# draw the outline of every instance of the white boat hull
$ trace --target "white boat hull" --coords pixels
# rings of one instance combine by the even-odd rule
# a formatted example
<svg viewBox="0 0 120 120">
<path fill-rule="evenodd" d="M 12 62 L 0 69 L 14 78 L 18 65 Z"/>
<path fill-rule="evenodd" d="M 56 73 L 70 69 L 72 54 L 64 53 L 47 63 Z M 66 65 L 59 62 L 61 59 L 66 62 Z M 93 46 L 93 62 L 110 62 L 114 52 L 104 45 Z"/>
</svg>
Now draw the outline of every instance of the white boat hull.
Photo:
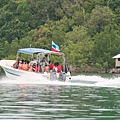
<svg viewBox="0 0 120 120">
<path fill-rule="evenodd" d="M 50 73 L 38 73 L 32 72 L 21 70 L 16 69 L 11 66 L 15 63 L 15 60 L 1 60 L 0 63 L 0 65 L 3 69 L 7 77 L 14 79 L 23 78 L 31 80 L 50 80 Z M 71 77 L 69 73 L 67 73 L 66 76 L 66 81 L 70 81 L 68 80 L 72 78 Z M 57 76 L 59 76 L 58 74 Z"/>
</svg>

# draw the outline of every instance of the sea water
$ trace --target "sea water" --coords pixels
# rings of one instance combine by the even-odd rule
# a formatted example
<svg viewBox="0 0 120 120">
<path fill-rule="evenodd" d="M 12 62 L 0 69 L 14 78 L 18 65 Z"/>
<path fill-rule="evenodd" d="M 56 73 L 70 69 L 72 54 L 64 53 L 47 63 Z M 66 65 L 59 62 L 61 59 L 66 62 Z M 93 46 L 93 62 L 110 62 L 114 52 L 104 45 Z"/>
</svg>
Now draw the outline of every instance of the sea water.
<svg viewBox="0 0 120 120">
<path fill-rule="evenodd" d="M 47 81 L 48 82 L 41 80 L 35 80 L 33 76 L 33 81 L 27 80 L 25 78 L 21 78 L 16 80 L 14 80 L 7 78 L 4 74 L 0 74 L 0 120 L 55 120 L 120 120 L 120 79 L 119 75 L 112 74 L 94 75 L 96 74 L 84 75 L 78 75 L 72 76 L 72 78 L 69 82 Z"/>
</svg>

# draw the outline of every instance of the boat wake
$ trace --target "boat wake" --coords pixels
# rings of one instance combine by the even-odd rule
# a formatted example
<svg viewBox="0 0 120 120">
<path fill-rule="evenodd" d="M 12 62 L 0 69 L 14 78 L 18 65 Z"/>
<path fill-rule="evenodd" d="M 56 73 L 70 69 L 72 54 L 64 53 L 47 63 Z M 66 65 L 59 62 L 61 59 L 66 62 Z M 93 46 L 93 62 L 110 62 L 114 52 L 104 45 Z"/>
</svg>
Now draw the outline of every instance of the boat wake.
<svg viewBox="0 0 120 120">
<path fill-rule="evenodd" d="M 80 86 L 95 87 L 109 87 L 120 88 L 120 77 L 106 78 L 100 76 L 94 75 L 93 76 L 87 75 L 79 75 L 77 76 L 72 76 L 72 78 L 68 81 L 64 82 L 56 81 L 58 80 L 51 81 L 47 79 L 36 80 L 33 76 L 33 79 L 31 80 L 26 80 L 26 78 L 24 77 L 20 78 L 16 80 L 10 79 L 6 77 L 2 77 L 0 80 L 0 84 L 34 84 L 49 85 L 54 85 L 69 86 Z"/>
</svg>

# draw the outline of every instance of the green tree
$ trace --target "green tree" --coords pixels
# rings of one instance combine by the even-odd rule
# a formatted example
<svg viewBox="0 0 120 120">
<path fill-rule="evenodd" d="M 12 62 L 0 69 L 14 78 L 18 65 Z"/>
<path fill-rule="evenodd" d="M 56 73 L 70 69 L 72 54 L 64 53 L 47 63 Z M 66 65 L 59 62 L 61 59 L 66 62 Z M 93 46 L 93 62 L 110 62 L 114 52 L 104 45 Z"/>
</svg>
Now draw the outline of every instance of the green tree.
<svg viewBox="0 0 120 120">
<path fill-rule="evenodd" d="M 89 22 L 88 20 L 89 32 L 92 36 L 93 35 L 97 33 L 99 33 L 105 29 L 103 28 L 107 25 L 112 24 L 110 23 L 114 22 L 115 15 L 113 13 L 109 8 L 110 7 L 105 7 L 101 6 L 103 7 L 99 6 L 96 6 L 94 10 L 93 8 L 91 15 L 90 16 Z"/>
<path fill-rule="evenodd" d="M 88 64 L 89 65 L 91 65 L 91 58 L 92 54 L 93 42 L 91 38 L 87 35 L 87 29 L 82 26 L 78 26 L 80 27 L 75 27 L 74 26 L 73 31 L 66 33 L 65 42 L 65 44 L 63 48 L 62 48 L 64 51 L 66 55 L 67 60 L 70 61 L 71 64 L 77 67 L 81 67 L 80 68 Z"/>
<path fill-rule="evenodd" d="M 93 57 L 92 55 L 94 63 L 98 63 L 102 65 L 107 61 L 108 63 L 108 68 L 112 68 L 114 64 L 112 63 L 114 62 L 112 58 L 114 56 L 119 53 L 120 42 L 119 38 L 120 40 L 120 36 L 118 35 L 118 31 L 117 31 L 113 29 L 109 26 L 107 26 L 104 31 L 99 34 L 96 35 L 94 39 L 95 39 L 95 43 L 93 49 Z"/>
</svg>

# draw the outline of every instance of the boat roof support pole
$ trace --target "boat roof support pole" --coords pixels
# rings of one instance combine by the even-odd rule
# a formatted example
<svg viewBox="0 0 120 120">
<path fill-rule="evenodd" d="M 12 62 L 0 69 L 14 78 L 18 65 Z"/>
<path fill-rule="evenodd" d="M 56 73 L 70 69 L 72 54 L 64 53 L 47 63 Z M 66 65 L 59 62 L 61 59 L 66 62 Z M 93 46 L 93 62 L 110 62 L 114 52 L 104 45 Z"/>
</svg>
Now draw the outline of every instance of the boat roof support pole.
<svg viewBox="0 0 120 120">
<path fill-rule="evenodd" d="M 17 52 L 16 60 L 19 59 L 19 52 Z"/>
<path fill-rule="evenodd" d="M 65 58 L 64 54 L 62 55 L 63 59 L 63 72 L 65 72 Z"/>
</svg>

